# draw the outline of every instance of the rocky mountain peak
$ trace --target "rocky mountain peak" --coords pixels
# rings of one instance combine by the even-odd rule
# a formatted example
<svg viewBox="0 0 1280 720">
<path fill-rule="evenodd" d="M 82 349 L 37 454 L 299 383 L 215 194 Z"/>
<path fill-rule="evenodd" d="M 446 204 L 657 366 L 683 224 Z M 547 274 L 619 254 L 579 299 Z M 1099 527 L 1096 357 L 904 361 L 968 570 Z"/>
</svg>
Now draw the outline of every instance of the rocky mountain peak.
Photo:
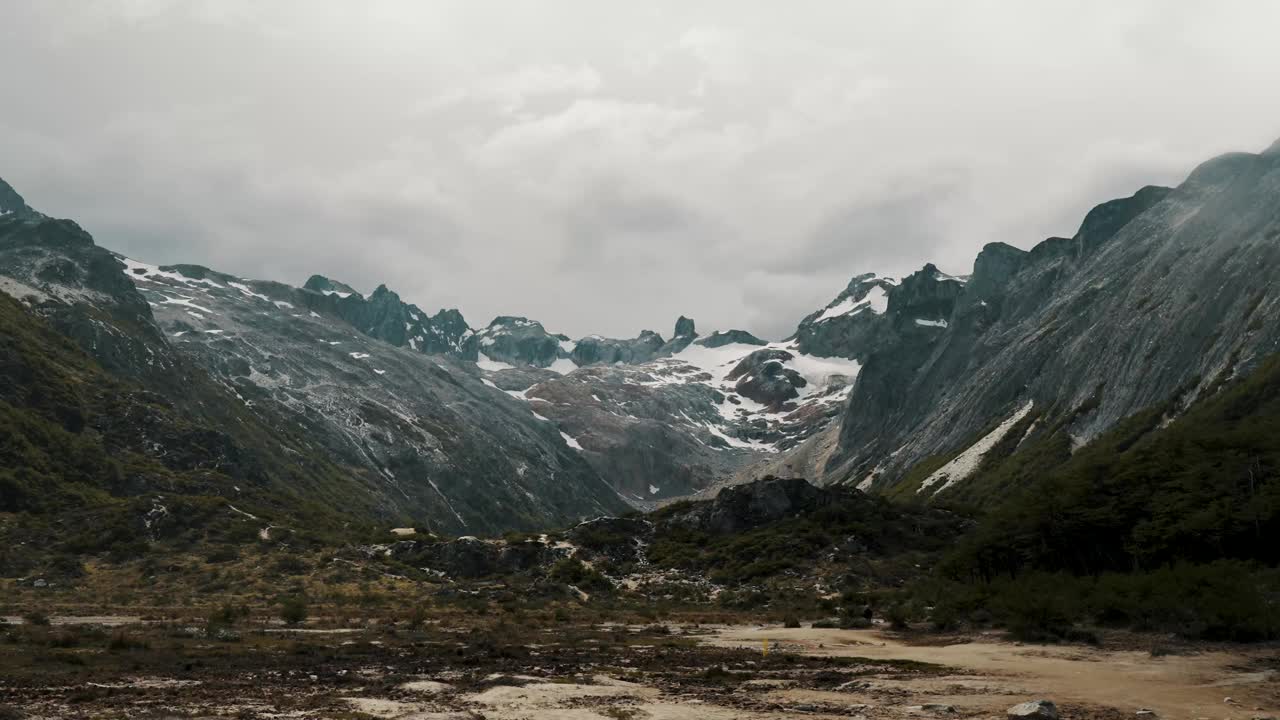
<svg viewBox="0 0 1280 720">
<path fill-rule="evenodd" d="M 463 358 L 475 361 L 486 358 L 491 362 L 547 368 L 555 362 L 569 357 L 569 342 L 567 336 L 549 334 L 540 322 L 520 316 L 498 316 L 486 327 L 467 337 L 462 352 Z"/>
<path fill-rule="evenodd" d="M 28 206 L 22 196 L 18 194 L 16 190 L 4 180 L 0 178 L 0 217 L 10 216 L 20 219 L 35 219 L 43 216 Z"/>
<path fill-rule="evenodd" d="M 1078 256 L 1082 257 L 1091 253 L 1108 240 L 1133 219 L 1165 198 L 1172 192 L 1171 188 L 1156 186 L 1145 186 L 1130 197 L 1113 200 L 1096 206 L 1085 217 L 1075 237 Z"/>
<path fill-rule="evenodd" d="M 673 337 L 659 348 L 656 355 L 663 356 L 669 356 L 680 352 L 689 346 L 698 336 L 693 319 L 681 315 L 675 323 Z"/>
<path fill-rule="evenodd" d="M 803 353 L 827 357 L 860 358 L 869 348 L 878 343 L 877 338 L 882 328 L 890 294 L 896 291 L 900 281 L 873 273 L 860 273 L 851 279 L 845 289 L 823 308 L 816 310 L 801 321 L 795 334 L 790 338 Z"/>
<path fill-rule="evenodd" d="M 361 295 L 356 290 L 347 284 L 330 279 L 322 275 L 311 275 L 302 288 L 324 294 Z"/>
<path fill-rule="evenodd" d="M 710 335 L 696 341 L 696 344 L 710 348 L 715 348 L 733 344 L 744 344 L 760 346 L 768 345 L 767 342 L 744 330 L 732 329 L 725 331 L 715 331 Z"/>
<path fill-rule="evenodd" d="M 984 246 L 975 259 L 972 273 L 968 285 L 969 294 L 976 298 L 986 299 L 997 296 L 1023 265 L 1029 255 L 1029 252 L 1001 242 L 993 242 Z"/>
<path fill-rule="evenodd" d="M 888 295 L 887 310 L 890 314 L 914 317 L 949 318 L 956 300 L 964 290 L 968 278 L 955 277 L 942 272 L 932 263 L 927 263 L 918 271 L 902 279 L 901 284 Z"/>
<path fill-rule="evenodd" d="M 599 365 L 612 365 L 617 363 L 636 364 L 646 362 L 655 358 L 665 343 L 661 335 L 649 330 L 643 330 L 637 338 L 628 340 L 605 338 L 598 336 L 589 336 L 576 342 L 570 356 L 577 366 Z"/>
<path fill-rule="evenodd" d="M 543 328 L 540 322 L 531 320 L 522 316 L 498 316 L 493 319 L 488 327 L 492 328 L 505 327 L 509 328 L 518 327 L 534 327 Z"/>
</svg>

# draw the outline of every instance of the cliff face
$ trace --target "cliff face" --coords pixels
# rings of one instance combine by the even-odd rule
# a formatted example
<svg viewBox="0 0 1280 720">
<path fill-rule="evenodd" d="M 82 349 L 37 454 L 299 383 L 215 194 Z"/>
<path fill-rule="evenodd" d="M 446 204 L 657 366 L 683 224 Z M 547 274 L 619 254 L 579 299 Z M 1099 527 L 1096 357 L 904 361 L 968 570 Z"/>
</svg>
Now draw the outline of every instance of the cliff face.
<svg viewBox="0 0 1280 720">
<path fill-rule="evenodd" d="M 888 293 L 887 321 L 900 330 L 907 324 L 895 314 L 916 307 L 915 316 L 937 313 L 933 335 L 900 333 L 870 350 L 842 419 L 837 446 L 821 469 L 827 480 L 887 488 L 900 481 L 908 468 L 929 458 L 952 459 L 1020 413 L 1016 430 L 1025 435 L 1054 431 L 1067 433 L 1075 445 L 1088 441 L 1131 414 L 1185 390 L 1188 403 L 1220 379 L 1242 373 L 1280 346 L 1280 325 L 1275 320 L 1280 286 L 1280 153 L 1272 150 L 1261 154 L 1230 154 L 1203 163 L 1176 189 L 1146 187 L 1131 197 L 1102 204 L 1088 214 L 1074 238 L 1050 238 L 1027 252 L 1001 244 L 988 245 L 976 259 L 972 276 L 957 290 L 932 281 L 929 266 Z"/>
</svg>

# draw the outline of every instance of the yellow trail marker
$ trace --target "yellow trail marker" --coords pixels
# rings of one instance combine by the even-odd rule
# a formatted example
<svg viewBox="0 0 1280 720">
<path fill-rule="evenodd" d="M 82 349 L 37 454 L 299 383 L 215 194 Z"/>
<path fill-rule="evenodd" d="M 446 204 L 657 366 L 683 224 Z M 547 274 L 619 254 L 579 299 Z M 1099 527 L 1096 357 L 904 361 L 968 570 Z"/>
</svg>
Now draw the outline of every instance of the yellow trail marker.
<svg viewBox="0 0 1280 720">
<path fill-rule="evenodd" d="M 766 639 L 762 641 L 762 656 L 767 658 L 769 650 L 769 641 Z"/>
</svg>

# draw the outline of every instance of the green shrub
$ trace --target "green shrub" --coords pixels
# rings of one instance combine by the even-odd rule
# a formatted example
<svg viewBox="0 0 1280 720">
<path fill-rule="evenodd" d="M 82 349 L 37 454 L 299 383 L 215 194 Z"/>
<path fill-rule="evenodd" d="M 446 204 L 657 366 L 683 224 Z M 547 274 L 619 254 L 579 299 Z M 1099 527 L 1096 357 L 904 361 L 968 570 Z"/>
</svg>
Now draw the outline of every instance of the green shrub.
<svg viewBox="0 0 1280 720">
<path fill-rule="evenodd" d="M 612 583 L 598 571 L 588 567 L 574 556 L 559 561 L 550 569 L 549 576 L 552 580 L 567 585 L 571 585 L 585 592 L 605 592 L 613 589 Z"/>
<path fill-rule="evenodd" d="M 914 615 L 914 610 L 910 604 L 906 602 L 898 602 L 890 605 L 885 612 L 885 616 L 889 623 L 891 628 L 895 630 L 904 630 L 909 628 Z"/>
<path fill-rule="evenodd" d="M 123 631 L 118 631 L 112 635 L 107 646 L 108 650 L 114 652 L 134 650 L 142 650 L 149 649 L 148 643 L 143 640 L 134 637 Z"/>
<path fill-rule="evenodd" d="M 292 596 L 283 599 L 279 602 L 280 614 L 281 619 L 289 626 L 295 626 L 304 623 L 308 616 L 308 606 L 305 598 L 298 596 Z"/>
</svg>

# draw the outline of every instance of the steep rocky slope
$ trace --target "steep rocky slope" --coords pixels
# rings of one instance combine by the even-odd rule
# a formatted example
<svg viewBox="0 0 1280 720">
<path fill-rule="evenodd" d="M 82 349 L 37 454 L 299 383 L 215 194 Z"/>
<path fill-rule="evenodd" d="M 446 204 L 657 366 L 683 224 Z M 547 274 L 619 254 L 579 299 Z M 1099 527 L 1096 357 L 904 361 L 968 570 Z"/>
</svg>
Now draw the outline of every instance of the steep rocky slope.
<svg viewBox="0 0 1280 720">
<path fill-rule="evenodd" d="M 1275 322 L 1280 285 L 1280 143 L 1262 154 L 1232 153 L 1203 163 L 1176 189 L 1150 187 L 1093 209 L 1072 238 L 1051 238 L 1026 251 L 999 244 L 988 245 L 976 259 L 972 276 L 963 286 L 945 287 L 927 267 L 888 293 L 887 315 L 914 307 L 921 332 L 906 332 L 906 319 L 894 319 L 899 333 L 870 352 L 844 415 L 836 444 L 820 467 L 827 479 L 883 488 L 905 478 L 907 469 L 924 462 L 934 471 L 909 478 L 931 494 L 963 481 L 993 445 L 1052 431 L 1065 433 L 1078 447 L 1128 416 L 1186 389 L 1188 403 L 1219 381 L 1240 374 L 1280 346 L 1280 325 Z"/>
<path fill-rule="evenodd" d="M 110 373 L 166 398 L 182 413 L 214 422 L 244 424 L 246 413 L 256 418 L 257 435 L 306 438 L 301 449 L 280 441 L 278 461 L 293 463 L 314 456 L 347 469 L 352 492 L 328 499 L 331 507 L 391 522 L 412 522 L 450 532 L 532 527 L 626 508 L 621 499 L 556 428 L 533 414 L 527 405 L 484 383 L 474 365 L 396 347 L 354 330 L 346 315 L 374 316 L 388 293 L 379 293 L 360 306 L 331 289 L 315 290 L 240 279 L 196 266 L 155 267 L 111 255 L 71 222 L 14 214 L 0 218 L 0 266 L 5 292 L 23 300 L 34 314 L 77 343 Z M 209 491 L 231 497 L 235 490 L 222 486 Z"/>
</svg>

